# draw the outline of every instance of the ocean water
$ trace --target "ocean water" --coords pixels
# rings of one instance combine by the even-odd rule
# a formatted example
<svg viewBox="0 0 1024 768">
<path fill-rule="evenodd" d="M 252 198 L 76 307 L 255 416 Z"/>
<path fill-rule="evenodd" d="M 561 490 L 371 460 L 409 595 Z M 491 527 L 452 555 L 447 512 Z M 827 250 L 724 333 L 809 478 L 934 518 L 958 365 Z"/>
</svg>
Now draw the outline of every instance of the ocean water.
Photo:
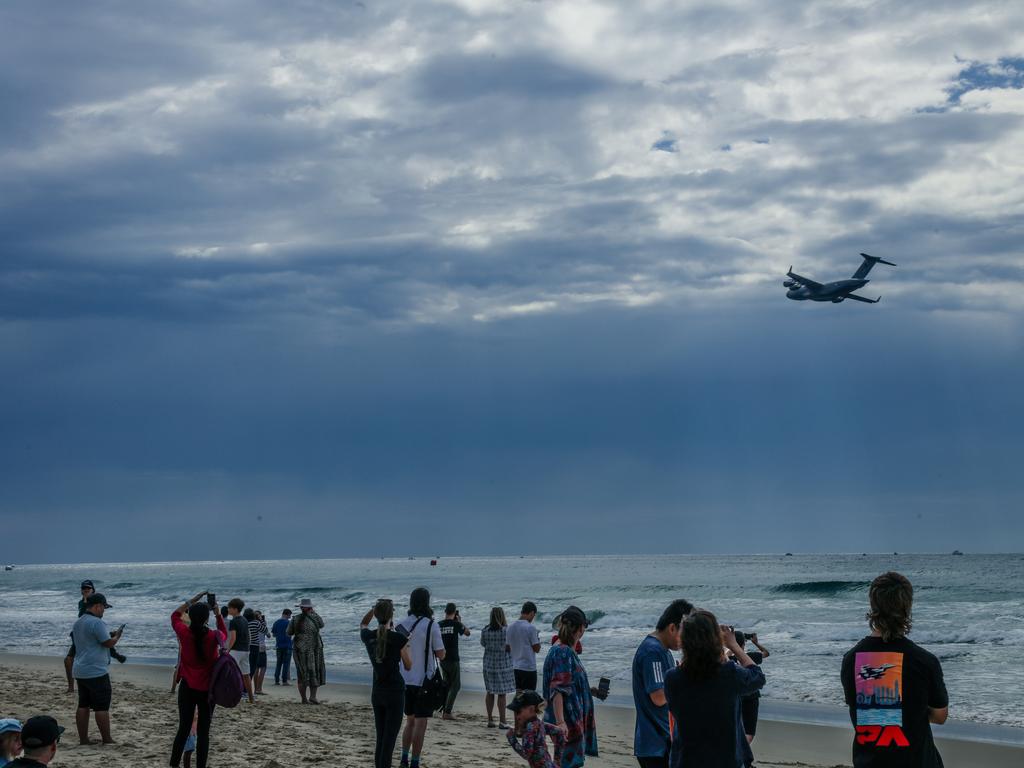
<svg viewBox="0 0 1024 768">
<path fill-rule="evenodd" d="M 864 618 L 869 580 L 891 568 L 906 574 L 916 586 L 913 639 L 935 653 L 943 663 L 953 718 L 1024 728 L 1024 555 L 763 555 L 755 556 L 695 556 L 477 557 L 443 558 L 433 567 L 429 558 L 106 564 L 21 566 L 0 575 L 0 651 L 63 655 L 75 616 L 79 581 L 91 577 L 114 607 L 106 613 L 109 625 L 128 624 L 120 649 L 135 661 L 173 660 L 176 648 L 168 615 L 183 598 L 209 587 L 223 602 L 237 595 L 272 619 L 303 597 L 311 598 L 326 621 L 324 635 L 328 665 L 335 679 L 369 680 L 369 665 L 358 639 L 358 620 L 380 595 L 403 607 L 413 586 L 428 586 L 437 613 L 448 600 L 458 603 L 465 623 L 475 631 L 486 623 L 491 606 L 500 605 L 514 619 L 524 598 L 538 603 L 543 637 L 554 615 L 570 603 L 583 607 L 593 622 L 584 639 L 583 660 L 591 677 L 608 676 L 616 693 L 628 695 L 630 662 L 635 648 L 671 599 L 684 597 L 744 631 L 755 631 L 772 653 L 763 668 L 769 681 L 763 695 L 772 701 L 842 705 L 839 670 L 842 653 L 867 633 Z M 476 633 L 462 642 L 461 660 L 470 680 L 480 673 L 482 652 Z"/>
</svg>

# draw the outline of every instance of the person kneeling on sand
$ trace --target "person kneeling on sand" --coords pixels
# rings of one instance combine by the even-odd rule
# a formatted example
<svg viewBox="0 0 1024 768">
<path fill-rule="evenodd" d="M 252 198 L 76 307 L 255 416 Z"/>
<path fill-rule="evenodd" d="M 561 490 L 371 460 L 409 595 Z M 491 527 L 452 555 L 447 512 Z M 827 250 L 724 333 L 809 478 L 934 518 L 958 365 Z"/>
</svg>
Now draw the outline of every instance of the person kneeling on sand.
<svg viewBox="0 0 1024 768">
<path fill-rule="evenodd" d="M 544 700 L 536 691 L 528 690 L 516 696 L 507 708 L 515 714 L 515 727 L 507 732 L 507 739 L 511 747 L 521 756 L 527 760 L 532 768 L 553 768 L 560 765 L 565 742 L 564 730 L 553 724 L 543 722 L 537 717 L 543 707 Z M 545 736 L 550 736 L 555 748 L 554 759 L 548 754 Z"/>
<path fill-rule="evenodd" d="M 41 768 L 48 765 L 53 761 L 57 751 L 57 744 L 64 730 L 52 716 L 37 716 L 31 718 L 25 723 L 21 733 L 22 744 L 24 751 L 23 756 L 12 761 L 4 768 Z"/>
</svg>

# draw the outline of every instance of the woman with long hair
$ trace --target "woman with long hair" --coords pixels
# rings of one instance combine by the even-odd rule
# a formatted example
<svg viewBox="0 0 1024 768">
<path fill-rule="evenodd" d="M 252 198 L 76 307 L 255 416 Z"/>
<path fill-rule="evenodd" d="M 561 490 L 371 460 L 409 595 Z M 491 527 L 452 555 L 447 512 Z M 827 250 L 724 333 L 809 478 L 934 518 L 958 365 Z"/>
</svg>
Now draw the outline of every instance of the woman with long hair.
<svg viewBox="0 0 1024 768">
<path fill-rule="evenodd" d="M 481 631 L 480 642 L 484 649 L 483 670 L 486 694 L 485 703 L 489 728 L 494 728 L 493 708 L 497 697 L 499 722 L 498 727 L 502 729 L 509 728 L 505 722 L 506 700 L 507 694 L 515 692 L 515 682 L 509 646 L 507 642 L 507 621 L 502 607 L 493 607 L 490 613 L 489 624 Z"/>
<path fill-rule="evenodd" d="M 401 768 L 418 768 L 426 730 L 434 708 L 429 696 L 423 695 L 424 681 L 434 676 L 438 663 L 446 656 L 439 624 L 433 620 L 433 613 L 430 603 L 430 592 L 424 586 L 413 590 L 410 596 L 408 614 L 397 625 L 396 630 L 408 638 L 408 645 L 412 663 L 410 668 L 401 670 L 405 685 L 404 710 L 406 722 L 402 735 Z"/>
<path fill-rule="evenodd" d="M 391 768 L 394 749 L 403 720 L 405 684 L 400 671 L 400 666 L 407 670 L 412 668 L 412 658 L 407 637 L 392 628 L 394 609 L 392 601 L 388 599 L 380 599 L 364 616 L 360 625 L 360 637 L 366 648 L 373 670 L 373 683 L 371 697 L 376 733 L 374 768 Z M 371 618 L 377 619 L 377 628 L 373 631 L 369 626 Z"/>
<path fill-rule="evenodd" d="M 320 631 L 325 625 L 323 618 L 316 613 L 310 598 L 303 598 L 297 606 L 301 612 L 292 619 L 287 629 L 287 634 L 293 637 L 294 657 L 297 673 L 297 684 L 302 704 L 318 705 L 317 688 L 326 684 L 326 671 L 323 642 Z M 307 699 L 307 688 L 310 694 Z"/>
<path fill-rule="evenodd" d="M 173 743 L 170 764 L 174 768 L 178 767 L 194 721 L 197 720 L 196 741 L 196 768 L 206 768 L 208 756 L 213 706 L 209 701 L 209 691 L 212 670 L 218 658 L 220 649 L 229 634 L 214 599 L 212 605 L 201 601 L 208 593 L 204 591 L 179 606 L 171 615 L 172 627 L 180 643 L 181 650 L 179 668 L 178 702 L 179 724 Z M 212 611 L 216 618 L 217 630 L 212 632 L 207 626 Z M 182 616 L 187 612 L 189 619 L 187 624 Z"/>
<path fill-rule="evenodd" d="M 707 610 L 697 610 L 684 620 L 682 634 L 683 661 L 680 667 L 665 674 L 665 693 L 670 712 L 674 720 L 670 761 L 671 768 L 696 765 L 706 768 L 739 768 L 753 761 L 741 718 L 741 699 L 763 688 L 765 681 L 764 674 L 738 643 L 733 627 L 719 625 L 715 616 Z M 735 661 L 726 660 L 726 648 L 734 655 Z"/>
<path fill-rule="evenodd" d="M 556 620 L 559 642 L 550 649 L 544 662 L 542 690 L 548 705 L 544 721 L 555 724 L 565 736 L 561 768 L 578 768 L 584 764 L 586 756 L 598 756 L 598 744 L 592 690 L 586 672 L 575 649 L 583 636 L 589 623 L 584 612 L 576 606 L 569 606 Z"/>
</svg>

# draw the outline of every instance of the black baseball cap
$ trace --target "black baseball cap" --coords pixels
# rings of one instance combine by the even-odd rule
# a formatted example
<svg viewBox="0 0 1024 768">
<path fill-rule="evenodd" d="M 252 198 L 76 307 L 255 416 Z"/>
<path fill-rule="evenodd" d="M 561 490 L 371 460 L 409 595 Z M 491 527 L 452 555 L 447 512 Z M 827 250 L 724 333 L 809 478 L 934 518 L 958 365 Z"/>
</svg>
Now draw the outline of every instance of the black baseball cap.
<svg viewBox="0 0 1024 768">
<path fill-rule="evenodd" d="M 21 737 L 22 744 L 29 749 L 35 749 L 56 743 L 65 729 L 51 716 L 37 716 L 29 719 L 22 728 Z"/>
<path fill-rule="evenodd" d="M 567 619 L 573 623 L 586 627 L 590 625 L 585 613 L 579 608 L 575 606 L 570 606 L 555 617 L 552 623 L 553 628 L 557 628 L 562 619 Z"/>
<path fill-rule="evenodd" d="M 106 608 L 111 608 L 112 606 L 106 602 L 106 598 L 102 593 L 94 592 L 93 594 L 86 598 L 85 603 L 86 607 L 102 604 Z"/>
<path fill-rule="evenodd" d="M 537 706 L 543 703 L 544 699 L 535 691 L 526 691 L 516 696 L 515 696 L 511 703 L 507 705 L 507 709 L 516 712 L 526 706 Z"/>
<path fill-rule="evenodd" d="M 80 589 L 95 589 L 93 581 L 89 580 L 84 580 L 81 584 Z"/>
</svg>

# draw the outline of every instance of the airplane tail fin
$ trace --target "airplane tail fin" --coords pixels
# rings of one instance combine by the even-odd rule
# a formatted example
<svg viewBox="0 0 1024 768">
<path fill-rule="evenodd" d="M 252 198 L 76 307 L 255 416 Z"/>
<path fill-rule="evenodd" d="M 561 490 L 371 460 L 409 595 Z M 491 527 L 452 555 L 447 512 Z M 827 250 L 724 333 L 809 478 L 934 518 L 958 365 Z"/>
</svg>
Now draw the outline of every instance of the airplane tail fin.
<svg viewBox="0 0 1024 768">
<path fill-rule="evenodd" d="M 880 263 L 892 266 L 897 266 L 896 264 L 885 260 L 865 253 L 860 254 L 863 258 L 863 262 L 853 275 L 853 279 L 861 279 L 866 277 L 876 263 Z"/>
</svg>

